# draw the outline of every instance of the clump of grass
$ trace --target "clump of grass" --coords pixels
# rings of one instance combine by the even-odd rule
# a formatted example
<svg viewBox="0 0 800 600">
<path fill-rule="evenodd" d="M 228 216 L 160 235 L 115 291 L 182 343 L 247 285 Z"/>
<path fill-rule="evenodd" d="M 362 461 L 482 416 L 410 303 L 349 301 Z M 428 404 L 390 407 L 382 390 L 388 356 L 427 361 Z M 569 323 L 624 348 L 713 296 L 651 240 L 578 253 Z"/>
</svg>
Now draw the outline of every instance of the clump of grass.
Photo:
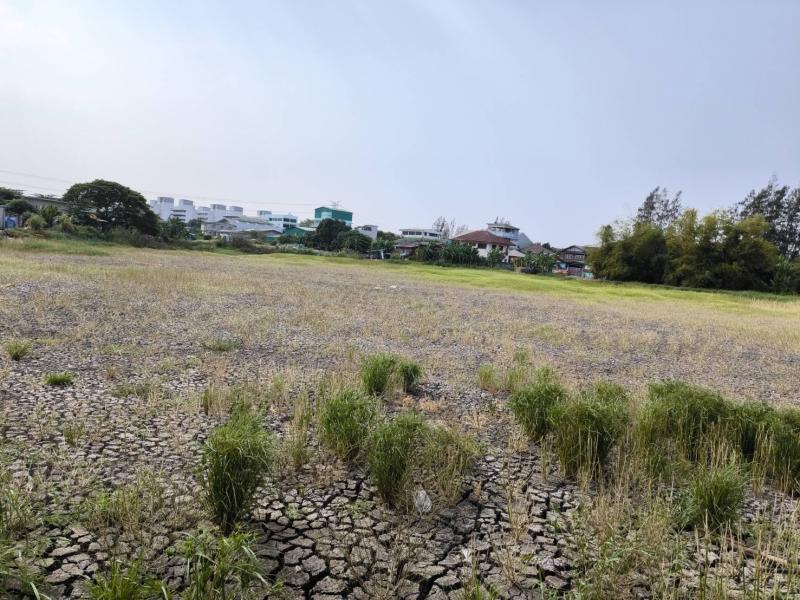
<svg viewBox="0 0 800 600">
<path fill-rule="evenodd" d="M 241 405 L 234 409 L 228 422 L 216 429 L 210 434 L 203 450 L 200 479 L 203 488 L 205 501 L 222 532 L 228 535 L 250 509 L 257 489 L 263 483 L 273 464 L 273 443 L 270 435 L 263 427 L 259 416 L 252 413 L 248 407 Z"/>
<path fill-rule="evenodd" d="M 80 440 L 86 434 L 86 424 L 82 421 L 74 420 L 64 424 L 62 432 L 64 440 L 69 446 L 73 447 L 77 446 Z"/>
<path fill-rule="evenodd" d="M 309 428 L 312 417 L 312 412 L 307 393 L 302 393 L 296 397 L 291 424 L 290 422 L 288 445 L 287 449 L 289 458 L 294 469 L 298 470 L 307 462 L 309 455 L 308 436 L 309 438 Z"/>
<path fill-rule="evenodd" d="M 691 480 L 683 501 L 678 519 L 679 524 L 684 527 L 708 525 L 711 529 L 717 529 L 738 519 L 744 499 L 745 476 L 740 466 L 733 462 L 720 466 L 700 466 Z"/>
<path fill-rule="evenodd" d="M 123 398 L 134 397 L 142 399 L 146 399 L 161 393 L 161 385 L 156 381 L 148 380 L 150 381 L 144 381 L 132 383 L 120 384 L 116 386 L 112 389 L 112 396 L 119 398 Z"/>
<path fill-rule="evenodd" d="M 493 393 L 499 390 L 498 378 L 495 366 L 490 363 L 484 363 L 479 366 L 477 373 L 478 384 L 480 389 Z"/>
<path fill-rule="evenodd" d="M 265 408 L 269 401 L 269 390 L 264 390 L 256 382 L 248 382 L 234 386 L 227 386 L 212 384 L 205 388 L 200 396 L 200 409 L 207 415 L 226 415 L 235 407 L 241 405 L 254 406 Z"/>
<path fill-rule="evenodd" d="M 12 360 L 19 361 L 30 355 L 32 349 L 32 345 L 30 342 L 21 340 L 8 340 L 3 345 L 4 350 Z"/>
<path fill-rule="evenodd" d="M 361 454 L 370 430 L 377 418 L 378 412 L 378 407 L 375 399 L 353 388 L 343 387 L 334 392 L 323 401 L 319 409 L 319 432 L 320 440 L 342 460 L 353 460 Z"/>
<path fill-rule="evenodd" d="M 7 539 L 14 539 L 24 533 L 34 522 L 34 513 L 31 501 L 23 486 L 18 485 L 8 470 L 0 466 L 0 540 Z"/>
<path fill-rule="evenodd" d="M 422 375 L 422 369 L 418 363 L 409 359 L 401 359 L 398 360 L 397 367 L 397 371 L 399 374 L 402 381 L 403 389 L 406 392 L 414 390 Z"/>
<path fill-rule="evenodd" d="M 513 393 L 509 399 L 508 404 L 517 422 L 527 437 L 534 442 L 540 440 L 550 431 L 551 425 L 550 413 L 555 406 L 565 401 L 568 397 L 568 392 L 558 381 L 553 370 L 548 367 L 544 367 L 536 370 L 533 381 Z"/>
<path fill-rule="evenodd" d="M 67 387 L 73 385 L 75 377 L 73 373 L 67 372 L 54 372 L 52 373 L 48 373 L 45 378 L 45 384 L 56 387 Z"/>
<path fill-rule="evenodd" d="M 87 587 L 88 594 L 94 600 L 154 600 L 171 598 L 171 592 L 165 583 L 158 579 L 145 573 L 139 560 L 134 561 L 126 566 L 120 560 L 114 560 L 106 573 L 98 573 L 93 580 Z"/>
<path fill-rule="evenodd" d="M 764 453 L 767 463 L 768 470 L 780 488 L 790 492 L 800 491 L 800 410 L 783 409 L 777 413 L 777 417 L 773 422 L 765 444 L 768 448 Z"/>
<path fill-rule="evenodd" d="M 443 501 L 450 504 L 457 500 L 461 492 L 463 475 L 469 470 L 480 451 L 478 444 L 471 438 L 461 433 L 453 427 L 435 426 L 428 429 L 426 439 L 417 462 L 424 471 L 425 485 L 434 489 Z"/>
<path fill-rule="evenodd" d="M 378 425 L 372 432 L 368 440 L 367 461 L 371 477 L 377 488 L 379 494 L 389 505 L 395 505 L 406 499 L 402 497 L 403 491 L 408 489 L 408 481 L 414 457 L 420 445 L 420 441 L 428 430 L 428 425 L 422 416 L 414 412 L 404 412 Z"/>
<path fill-rule="evenodd" d="M 593 389 L 567 401 L 554 404 L 551 408 L 550 420 L 553 428 L 555 450 L 560 462 L 562 469 L 567 476 L 574 477 L 581 473 L 596 474 L 607 461 L 610 452 L 627 428 L 631 420 L 629 399 L 623 387 L 605 382 L 598 382 Z"/>
<path fill-rule="evenodd" d="M 265 579 L 262 564 L 251 548 L 255 541 L 251 534 L 238 532 L 222 537 L 216 537 L 206 531 L 196 536 L 189 536 L 184 545 L 183 553 L 186 561 L 185 570 L 186 587 L 181 597 L 187 600 L 224 600 L 228 598 L 250 598 L 257 588 L 264 590 L 270 587 Z"/>
<path fill-rule="evenodd" d="M 387 354 L 380 354 L 365 358 L 361 365 L 361 378 L 364 388 L 369 394 L 382 395 L 387 391 L 391 381 L 397 365 L 397 357 Z"/>
<path fill-rule="evenodd" d="M 220 336 L 206 339 L 202 341 L 203 348 L 215 352 L 229 352 L 238 348 L 241 346 L 241 342 L 237 339 L 229 337 Z"/>
<path fill-rule="evenodd" d="M 714 435 L 725 436 L 733 413 L 733 405 L 716 392 L 677 381 L 667 381 L 650 384 L 647 403 L 640 416 L 636 435 L 639 448 L 645 453 L 648 466 L 655 474 L 664 474 L 681 462 L 697 462 L 708 448 L 709 439 Z"/>
<path fill-rule="evenodd" d="M 760 446 L 775 424 L 777 416 L 775 409 L 764 403 L 747 402 L 733 407 L 731 413 L 731 441 L 741 452 L 745 459 L 752 460 L 756 457 Z"/>
<path fill-rule="evenodd" d="M 136 534 L 147 524 L 157 518 L 157 513 L 164 505 L 165 488 L 151 470 L 144 470 L 139 473 L 133 482 L 120 486 L 113 490 L 101 493 L 93 499 L 88 500 L 84 508 L 85 520 L 90 527 L 99 528 L 117 527 L 124 531 Z"/>
</svg>

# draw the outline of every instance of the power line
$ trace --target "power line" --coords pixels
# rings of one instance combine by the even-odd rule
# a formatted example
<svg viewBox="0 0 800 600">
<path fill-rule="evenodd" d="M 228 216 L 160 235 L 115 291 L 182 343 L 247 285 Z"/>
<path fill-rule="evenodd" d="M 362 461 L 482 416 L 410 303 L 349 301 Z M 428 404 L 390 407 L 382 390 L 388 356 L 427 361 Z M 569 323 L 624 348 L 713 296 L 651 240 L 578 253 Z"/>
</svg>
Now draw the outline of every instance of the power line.
<svg viewBox="0 0 800 600">
<path fill-rule="evenodd" d="M 224 202 L 228 204 L 239 204 L 240 201 L 228 198 L 213 197 L 190 194 L 149 190 L 142 190 L 145 194 L 159 196 L 165 196 L 180 197 L 200 200 L 204 200 L 210 202 Z M 0 169 L 0 173 L 32 178 L 63 183 L 70 185 L 76 182 L 63 179 L 23 172 Z M 28 184 L 24 184 L 17 182 L 0 182 L 6 185 L 13 185 L 59 193 L 63 190 Z M 298 203 L 279 201 L 269 201 L 264 204 L 294 207 L 304 207 L 315 206 L 315 203 Z"/>
</svg>

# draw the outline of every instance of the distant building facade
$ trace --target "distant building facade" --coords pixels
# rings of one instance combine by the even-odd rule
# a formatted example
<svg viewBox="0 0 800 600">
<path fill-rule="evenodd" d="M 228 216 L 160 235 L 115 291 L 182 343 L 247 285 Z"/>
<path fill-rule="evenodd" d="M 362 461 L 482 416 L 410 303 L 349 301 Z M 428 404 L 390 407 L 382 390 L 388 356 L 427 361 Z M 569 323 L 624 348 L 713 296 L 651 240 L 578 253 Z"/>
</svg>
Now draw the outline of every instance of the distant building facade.
<svg viewBox="0 0 800 600">
<path fill-rule="evenodd" d="M 402 238 L 406 240 L 418 240 L 437 241 L 442 240 L 442 232 L 435 229 L 430 229 L 410 227 L 411 228 L 403 228 L 399 230 Z"/>
<path fill-rule="evenodd" d="M 378 227 L 377 225 L 363 225 L 353 228 L 357 231 L 368 237 L 373 240 L 373 241 L 377 239 Z"/>
<path fill-rule="evenodd" d="M 340 221 L 351 227 L 353 222 L 353 213 L 336 207 L 331 207 L 323 206 L 315 209 L 314 218 L 317 222 L 326 219 L 332 219 Z"/>
</svg>

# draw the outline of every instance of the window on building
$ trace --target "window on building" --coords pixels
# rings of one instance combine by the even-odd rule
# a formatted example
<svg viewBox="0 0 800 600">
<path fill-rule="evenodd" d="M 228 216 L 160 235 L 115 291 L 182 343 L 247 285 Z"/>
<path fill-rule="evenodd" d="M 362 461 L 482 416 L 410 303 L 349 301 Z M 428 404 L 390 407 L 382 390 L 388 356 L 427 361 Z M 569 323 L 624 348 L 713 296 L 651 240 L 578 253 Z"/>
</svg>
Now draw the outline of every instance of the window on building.
<svg viewBox="0 0 800 600">
<path fill-rule="evenodd" d="M 487 245 L 486 243 L 478 243 L 477 246 L 478 249 L 486 249 Z"/>
</svg>

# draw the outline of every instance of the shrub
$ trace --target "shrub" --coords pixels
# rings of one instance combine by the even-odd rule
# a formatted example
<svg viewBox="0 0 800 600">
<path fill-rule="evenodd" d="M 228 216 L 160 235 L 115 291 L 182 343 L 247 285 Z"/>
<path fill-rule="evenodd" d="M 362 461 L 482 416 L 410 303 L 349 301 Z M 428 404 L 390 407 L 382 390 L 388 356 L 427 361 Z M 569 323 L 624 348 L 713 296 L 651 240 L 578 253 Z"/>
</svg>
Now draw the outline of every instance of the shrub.
<svg viewBox="0 0 800 600">
<path fill-rule="evenodd" d="M 223 533 L 229 534 L 237 523 L 250 509 L 256 491 L 270 471 L 273 460 L 273 447 L 271 436 L 263 427 L 259 416 L 252 414 L 244 405 L 235 408 L 228 422 L 214 430 L 210 435 L 203 450 L 201 479 L 206 503 Z"/>
<path fill-rule="evenodd" d="M 744 500 L 745 477 L 740 467 L 734 463 L 722 466 L 703 466 L 698 469 L 690 482 L 689 487 L 684 495 L 680 513 L 678 518 L 680 526 L 700 526 L 706 523 L 714 529 L 737 519 Z"/>
<path fill-rule="evenodd" d="M 513 413 L 516 420 L 529 440 L 540 440 L 549 432 L 551 424 L 550 415 L 552 408 L 556 405 L 566 400 L 568 396 L 567 390 L 558 382 L 552 369 L 545 367 L 537 370 L 531 383 L 514 392 L 509 399 L 509 407 Z"/>
<path fill-rule="evenodd" d="M 434 489 L 445 502 L 452 503 L 457 500 L 461 490 L 463 476 L 471 467 L 479 452 L 479 448 L 475 441 L 451 427 L 437 426 L 429 428 L 419 462 L 424 471 L 425 483 Z"/>
<path fill-rule="evenodd" d="M 375 399 L 368 396 L 359 391 L 349 388 L 342 388 L 334 392 L 323 402 L 320 408 L 319 425 L 319 434 L 321 441 L 333 451 L 340 459 L 351 460 L 357 457 L 362 451 L 370 430 L 377 417 L 378 409 Z"/>
<path fill-rule="evenodd" d="M 604 382 L 598 382 L 591 391 L 582 393 L 578 397 L 552 406 L 551 411 L 551 423 L 554 433 L 555 449 L 564 472 L 570 478 L 582 473 L 596 474 L 606 462 L 609 454 L 626 429 L 630 421 L 630 410 L 629 401 L 623 387 Z"/>
<path fill-rule="evenodd" d="M 422 375 L 422 369 L 418 363 L 409 359 L 399 359 L 397 365 L 397 371 L 400 375 L 402 382 L 404 391 L 407 392 L 412 391 L 415 387 Z"/>
<path fill-rule="evenodd" d="M 10 358 L 15 361 L 19 361 L 28 356 L 31 352 L 32 345 L 29 341 L 15 340 L 9 340 L 3 344 L 4 349 Z"/>
<path fill-rule="evenodd" d="M 126 567 L 118 560 L 114 560 L 108 572 L 104 574 L 98 573 L 93 581 L 87 587 L 88 595 L 95 600 L 149 600 L 166 599 L 171 596 L 168 588 L 163 582 L 143 572 L 141 562 L 137 560 Z"/>
<path fill-rule="evenodd" d="M 361 377 L 364 388 L 368 393 L 376 395 L 383 395 L 392 382 L 392 378 L 396 371 L 398 360 L 395 356 L 388 354 L 380 354 L 368 357 L 361 363 Z"/>
<path fill-rule="evenodd" d="M 408 487 L 410 471 L 421 440 L 428 430 L 428 425 L 422 416 L 413 412 L 403 412 L 377 426 L 370 435 L 367 450 L 367 459 L 370 475 L 376 486 L 379 494 L 389 505 L 396 505 L 403 499 L 403 493 Z"/>
<path fill-rule="evenodd" d="M 713 433 L 726 434 L 733 412 L 733 406 L 718 393 L 678 381 L 667 381 L 649 384 L 649 401 L 642 412 L 637 431 L 637 442 L 646 456 L 648 464 L 654 472 L 664 473 L 675 460 L 696 462 L 708 448 L 708 442 Z"/>
<path fill-rule="evenodd" d="M 42 231 L 47 225 L 46 221 L 38 214 L 33 214 L 28 218 L 26 223 L 29 228 L 33 231 Z"/>
<path fill-rule="evenodd" d="M 156 381 L 144 381 L 133 383 L 116 385 L 112 390 L 112 396 L 119 398 L 136 397 L 142 399 L 146 399 L 161 392 L 161 385 Z"/>
<path fill-rule="evenodd" d="M 206 531 L 196 536 L 189 536 L 184 545 L 185 571 L 186 588 L 180 597 L 184 600 L 223 600 L 227 598 L 249 598 L 254 591 L 252 587 L 268 587 L 262 571 L 262 564 L 250 547 L 254 542 L 253 535 L 242 533 L 235 533 L 225 537 L 215 537 Z"/>
<path fill-rule="evenodd" d="M 74 380 L 74 374 L 67 372 L 54 372 L 46 375 L 45 382 L 48 385 L 58 387 L 67 387 L 73 384 Z"/>
</svg>

